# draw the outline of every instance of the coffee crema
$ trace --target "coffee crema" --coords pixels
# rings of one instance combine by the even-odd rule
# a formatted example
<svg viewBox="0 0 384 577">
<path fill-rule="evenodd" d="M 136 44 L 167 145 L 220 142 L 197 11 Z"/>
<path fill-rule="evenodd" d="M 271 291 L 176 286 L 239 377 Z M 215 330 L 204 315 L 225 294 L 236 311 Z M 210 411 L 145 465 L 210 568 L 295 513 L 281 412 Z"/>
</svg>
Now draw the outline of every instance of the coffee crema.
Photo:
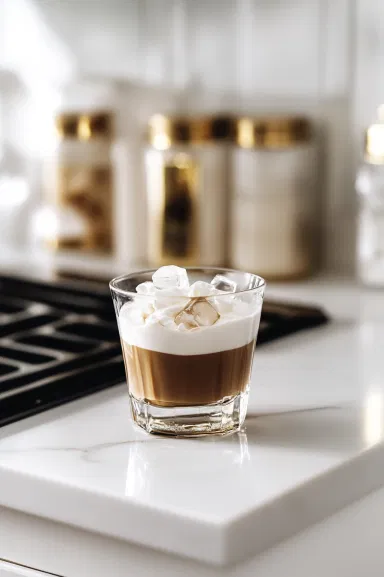
<svg viewBox="0 0 384 577">
<path fill-rule="evenodd" d="M 245 391 L 250 380 L 255 339 L 245 345 L 237 348 L 205 354 L 189 355 L 170 354 L 146 349 L 122 341 L 122 347 L 124 360 L 128 377 L 129 391 L 132 396 L 139 400 L 143 400 L 155 405 L 163 407 L 196 406 L 216 403 L 220 400 L 233 397 Z"/>
</svg>

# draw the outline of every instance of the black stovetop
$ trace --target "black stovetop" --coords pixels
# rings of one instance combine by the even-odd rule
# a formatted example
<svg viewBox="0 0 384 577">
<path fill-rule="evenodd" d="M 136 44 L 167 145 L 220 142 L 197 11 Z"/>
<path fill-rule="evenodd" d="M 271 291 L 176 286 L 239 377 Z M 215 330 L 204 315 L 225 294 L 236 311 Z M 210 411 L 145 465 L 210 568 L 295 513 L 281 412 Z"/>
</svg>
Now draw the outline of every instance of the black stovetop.
<svg viewBox="0 0 384 577">
<path fill-rule="evenodd" d="M 69 283 L 45 283 L 8 276 L 0 276 L 0 422 L 1 426 L 115 385 L 125 380 L 124 370 L 116 321 L 110 294 L 107 285 L 100 287 Z M 266 300 L 264 304 L 258 339 L 258 346 L 298 331 L 314 327 L 327 322 L 327 316 L 319 309 Z"/>
</svg>

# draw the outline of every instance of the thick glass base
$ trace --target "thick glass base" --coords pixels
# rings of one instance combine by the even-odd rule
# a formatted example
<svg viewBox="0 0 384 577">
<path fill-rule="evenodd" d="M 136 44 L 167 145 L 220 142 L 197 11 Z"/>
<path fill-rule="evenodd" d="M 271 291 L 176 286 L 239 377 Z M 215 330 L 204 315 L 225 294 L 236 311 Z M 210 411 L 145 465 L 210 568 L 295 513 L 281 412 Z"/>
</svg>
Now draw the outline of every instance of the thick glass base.
<svg viewBox="0 0 384 577">
<path fill-rule="evenodd" d="M 246 414 L 248 401 L 248 389 L 245 392 L 229 398 L 224 399 L 216 403 L 202 406 L 178 407 L 159 407 L 142 400 L 137 399 L 131 395 L 131 405 L 134 422 L 149 433 L 184 437 L 193 436 L 200 436 L 213 434 L 220 435 L 228 434 L 238 431 L 244 422 Z"/>
</svg>

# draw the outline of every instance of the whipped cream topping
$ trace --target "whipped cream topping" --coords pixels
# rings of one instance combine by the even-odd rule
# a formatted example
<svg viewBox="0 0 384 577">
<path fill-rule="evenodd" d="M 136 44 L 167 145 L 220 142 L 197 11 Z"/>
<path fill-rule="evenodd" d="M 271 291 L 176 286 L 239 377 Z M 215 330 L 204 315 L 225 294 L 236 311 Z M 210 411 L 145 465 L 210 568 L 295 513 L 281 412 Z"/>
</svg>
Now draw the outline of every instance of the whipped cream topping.
<svg viewBox="0 0 384 577">
<path fill-rule="evenodd" d="M 122 339 L 128 344 L 163 353 L 182 355 L 208 354 L 241 347 L 251 342 L 256 337 L 259 325 L 262 301 L 257 293 L 243 293 L 235 294 L 236 286 L 234 282 L 219 274 L 210 284 L 200 280 L 190 285 L 186 269 L 174 266 L 168 266 L 159 268 L 153 275 L 153 282 L 146 282 L 136 286 L 137 295 L 134 301 L 123 305 L 119 314 L 119 326 Z"/>
</svg>

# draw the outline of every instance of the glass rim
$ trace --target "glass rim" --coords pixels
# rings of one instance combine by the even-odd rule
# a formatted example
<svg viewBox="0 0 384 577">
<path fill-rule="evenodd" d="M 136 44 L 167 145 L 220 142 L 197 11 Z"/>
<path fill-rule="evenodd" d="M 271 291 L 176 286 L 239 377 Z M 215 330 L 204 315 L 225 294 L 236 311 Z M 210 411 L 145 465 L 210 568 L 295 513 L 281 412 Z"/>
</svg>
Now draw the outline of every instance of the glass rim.
<svg viewBox="0 0 384 577">
<path fill-rule="evenodd" d="M 205 297 L 192 297 L 185 295 L 185 299 L 200 298 L 218 298 L 251 293 L 265 288 L 267 283 L 265 279 L 259 275 L 245 271 L 222 267 L 207 267 L 202 266 L 198 267 L 184 267 L 188 274 L 189 271 L 211 271 L 219 273 L 230 273 L 247 274 L 261 281 L 259 286 L 230 293 L 225 293 L 213 295 L 208 295 Z M 123 289 L 116 286 L 118 282 L 132 278 L 136 276 L 153 273 L 159 269 L 151 268 L 149 269 L 141 269 L 131 273 L 121 275 L 112 279 L 109 283 L 109 287 L 111 291 L 122 296 L 131 296 L 143 298 L 153 299 L 154 295 L 149 295 L 140 294 L 136 292 Z M 171 299 L 173 295 L 169 295 Z"/>
</svg>

